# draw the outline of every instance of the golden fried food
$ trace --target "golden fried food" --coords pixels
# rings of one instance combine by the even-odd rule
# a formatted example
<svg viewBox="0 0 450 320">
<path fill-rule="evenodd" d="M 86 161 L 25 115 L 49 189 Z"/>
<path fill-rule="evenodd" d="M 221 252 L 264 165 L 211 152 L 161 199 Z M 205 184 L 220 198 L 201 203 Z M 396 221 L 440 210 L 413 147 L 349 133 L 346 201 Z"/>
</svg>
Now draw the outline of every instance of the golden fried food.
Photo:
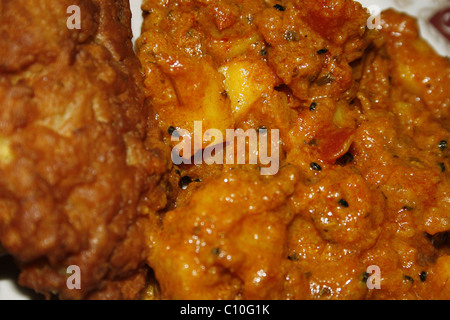
<svg viewBox="0 0 450 320">
<path fill-rule="evenodd" d="M 204 129 L 277 129 L 280 133 L 280 170 L 276 176 L 261 176 L 258 165 L 183 164 L 172 169 L 170 179 L 173 188 L 169 195 L 168 212 L 163 215 L 160 228 L 149 230 L 149 265 L 154 271 L 161 297 L 165 299 L 450 299 L 450 267 L 449 244 L 450 218 L 449 141 L 450 65 L 448 58 L 440 57 L 419 35 L 416 20 L 406 15 L 390 10 L 383 12 L 380 30 L 367 28 L 368 13 L 361 5 L 351 0 L 221 1 L 162 1 L 146 0 L 142 6 L 146 14 L 142 35 L 137 43 L 137 51 L 145 76 L 145 91 L 153 106 L 166 143 L 174 146 L 171 136 L 175 130 L 186 130 L 193 136 L 194 121 L 202 121 Z M 381 272 L 380 287 L 370 287 L 373 266 Z"/>
<path fill-rule="evenodd" d="M 132 51 L 129 2 L 124 0 L 81 0 L 77 1 L 29 0 L 1 0 L 0 6 L 0 243 L 5 250 L 14 257 L 21 269 L 19 283 L 49 297 L 55 295 L 62 299 L 137 299 L 145 284 L 147 268 L 145 264 L 147 248 L 144 238 L 147 229 L 152 223 L 151 215 L 165 206 L 165 193 L 160 179 L 168 166 L 167 151 L 162 143 L 159 131 L 153 123 L 151 109 L 144 101 L 142 76 L 139 62 Z M 67 268 L 74 265 L 81 269 L 81 289 L 72 291 L 67 285 Z M 70 14 L 69 7 L 75 5 L 80 9 L 81 29 L 70 29 L 67 24 Z"/>
</svg>

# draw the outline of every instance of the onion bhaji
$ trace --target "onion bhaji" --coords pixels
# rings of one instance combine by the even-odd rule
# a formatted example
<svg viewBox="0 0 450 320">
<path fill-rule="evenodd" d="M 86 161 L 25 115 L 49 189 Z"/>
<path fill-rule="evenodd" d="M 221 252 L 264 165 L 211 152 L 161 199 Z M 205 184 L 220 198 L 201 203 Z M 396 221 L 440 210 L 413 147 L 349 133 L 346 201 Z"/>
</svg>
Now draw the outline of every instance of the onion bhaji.
<svg viewBox="0 0 450 320">
<path fill-rule="evenodd" d="M 158 285 L 149 286 L 149 298 L 178 299 L 450 299 L 450 210 L 449 149 L 447 143 L 450 137 L 450 60 L 440 56 L 420 36 L 415 18 L 390 10 L 382 12 L 380 30 L 366 27 L 370 14 L 359 3 L 349 0 L 256 0 L 166 1 L 144 0 L 145 23 L 136 47 L 145 75 L 145 91 L 153 106 L 166 143 L 172 146 L 171 133 L 183 129 L 193 134 L 194 121 L 202 121 L 204 129 L 279 129 L 281 142 L 279 174 L 263 177 L 255 165 L 183 165 L 173 167 L 169 177 L 173 189 L 168 194 L 168 211 L 163 214 L 160 228 L 150 230 L 148 264 L 154 271 Z M 370 266 L 377 266 L 381 273 L 381 287 L 374 289 L 368 287 Z"/>
<path fill-rule="evenodd" d="M 145 235 L 152 222 L 151 216 L 165 205 L 165 193 L 162 177 L 168 166 L 168 152 L 161 141 L 160 132 L 153 123 L 153 116 L 143 94 L 143 77 L 131 43 L 131 13 L 128 0 L 1 0 L 0 8 L 0 242 L 5 251 L 14 257 L 21 270 L 19 283 L 49 297 L 55 295 L 62 299 L 138 299 L 146 281 L 146 247 Z M 81 290 L 71 290 L 66 286 L 67 267 L 77 265 L 81 271 Z M 68 6 L 77 5 L 81 13 L 81 30 L 67 28 Z"/>
</svg>

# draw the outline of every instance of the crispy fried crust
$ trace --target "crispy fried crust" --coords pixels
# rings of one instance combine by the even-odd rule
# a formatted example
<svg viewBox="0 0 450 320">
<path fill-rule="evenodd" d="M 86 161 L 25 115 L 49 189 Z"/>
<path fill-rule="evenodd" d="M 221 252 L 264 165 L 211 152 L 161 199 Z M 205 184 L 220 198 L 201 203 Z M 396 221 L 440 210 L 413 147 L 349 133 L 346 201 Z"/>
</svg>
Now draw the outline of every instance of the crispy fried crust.
<svg viewBox="0 0 450 320">
<path fill-rule="evenodd" d="M 147 217 L 166 205 L 160 176 L 167 168 L 167 152 L 159 141 L 159 131 L 149 122 L 151 110 L 144 102 L 140 64 L 132 52 L 129 2 L 124 0 L 61 0 L 2 0 L 0 9 L 0 242 L 7 252 L 15 257 L 21 268 L 20 283 L 48 296 L 55 294 L 64 299 L 133 299 L 137 298 L 145 282 L 145 261 L 147 249 L 142 237 L 152 220 Z M 81 290 L 69 290 L 66 285 L 67 269 L 72 264 L 81 268 Z M 69 15 L 66 8 L 77 4 L 81 10 L 81 30 L 69 30 L 66 25 Z"/>
</svg>

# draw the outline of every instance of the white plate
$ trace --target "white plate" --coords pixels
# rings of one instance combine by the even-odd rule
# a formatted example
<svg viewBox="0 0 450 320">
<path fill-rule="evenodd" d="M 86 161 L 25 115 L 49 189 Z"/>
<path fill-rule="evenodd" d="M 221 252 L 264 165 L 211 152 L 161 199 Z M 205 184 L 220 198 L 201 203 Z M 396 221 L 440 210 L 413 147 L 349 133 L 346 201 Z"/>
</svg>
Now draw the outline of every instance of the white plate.
<svg viewBox="0 0 450 320">
<path fill-rule="evenodd" d="M 450 6 L 450 0 L 358 0 L 366 7 L 376 5 L 382 10 L 391 7 L 401 11 L 405 12 L 418 18 L 423 38 L 425 39 L 442 55 L 450 56 L 450 43 L 428 20 L 441 8 Z M 0 257 L 0 300 L 25 300 L 37 297 L 31 291 L 21 288 L 17 285 L 15 279 L 18 276 L 16 270 L 11 266 L 10 261 Z M 140 29 L 143 20 L 140 7 L 143 0 L 130 0 L 131 7 L 133 13 L 132 26 L 134 37 L 133 42 L 140 34 Z M 450 33 L 450 13 L 446 18 L 446 30 Z"/>
<path fill-rule="evenodd" d="M 450 56 L 450 42 L 445 37 L 430 21 L 433 16 L 443 8 L 450 8 L 450 0 L 357 0 L 367 8 L 374 5 L 379 7 L 383 10 L 389 8 L 393 8 L 398 11 L 407 13 L 418 18 L 421 33 L 422 37 L 430 43 L 436 50 L 440 54 L 444 56 Z M 450 35 L 450 12 L 440 21 L 441 29 L 445 31 L 447 35 Z"/>
</svg>

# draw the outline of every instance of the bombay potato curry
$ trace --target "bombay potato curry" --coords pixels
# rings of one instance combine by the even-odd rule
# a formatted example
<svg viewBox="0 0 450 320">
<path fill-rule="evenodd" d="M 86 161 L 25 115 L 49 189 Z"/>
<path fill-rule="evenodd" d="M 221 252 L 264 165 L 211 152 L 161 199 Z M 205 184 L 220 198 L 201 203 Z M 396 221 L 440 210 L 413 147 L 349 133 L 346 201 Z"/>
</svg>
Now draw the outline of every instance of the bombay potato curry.
<svg viewBox="0 0 450 320">
<path fill-rule="evenodd" d="M 167 210 L 156 218 L 148 236 L 150 251 L 147 264 L 153 269 L 158 285 L 148 287 L 147 298 L 184 299 L 450 299 L 450 271 L 449 240 L 450 220 L 449 141 L 450 135 L 450 59 L 438 55 L 420 35 L 415 18 L 390 10 L 382 12 L 380 28 L 367 28 L 370 13 L 355 1 L 308 0 L 278 1 L 144 1 L 145 20 L 142 34 L 137 43 L 137 54 L 145 74 L 145 90 L 167 144 L 174 146 L 171 136 L 176 129 L 193 132 L 194 121 L 202 121 L 203 128 L 232 129 L 278 129 L 280 137 L 280 169 L 276 175 L 263 176 L 258 165 L 181 164 L 170 169 Z M 378 287 L 373 276 L 372 270 L 378 270 Z"/>
</svg>

